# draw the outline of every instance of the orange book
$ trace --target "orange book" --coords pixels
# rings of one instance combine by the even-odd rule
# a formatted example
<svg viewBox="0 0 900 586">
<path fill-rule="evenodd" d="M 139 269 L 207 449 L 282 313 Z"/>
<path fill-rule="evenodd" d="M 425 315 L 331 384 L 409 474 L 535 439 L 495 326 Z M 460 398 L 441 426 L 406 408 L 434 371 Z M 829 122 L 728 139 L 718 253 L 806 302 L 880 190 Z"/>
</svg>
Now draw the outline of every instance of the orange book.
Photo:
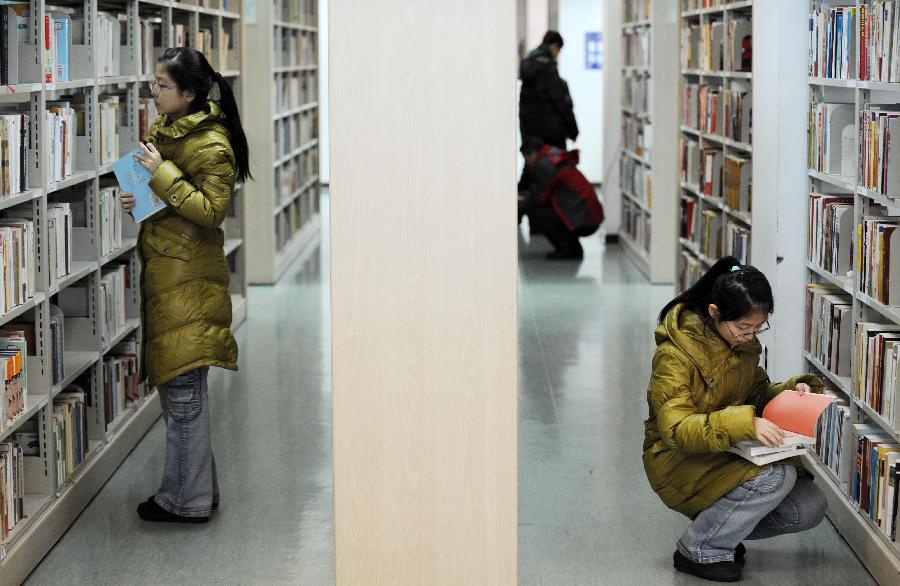
<svg viewBox="0 0 900 586">
<path fill-rule="evenodd" d="M 769 402 L 763 410 L 763 417 L 786 431 L 814 438 L 818 417 L 837 397 L 811 393 L 807 393 L 801 396 L 797 391 L 789 390 L 781 393 Z"/>
</svg>

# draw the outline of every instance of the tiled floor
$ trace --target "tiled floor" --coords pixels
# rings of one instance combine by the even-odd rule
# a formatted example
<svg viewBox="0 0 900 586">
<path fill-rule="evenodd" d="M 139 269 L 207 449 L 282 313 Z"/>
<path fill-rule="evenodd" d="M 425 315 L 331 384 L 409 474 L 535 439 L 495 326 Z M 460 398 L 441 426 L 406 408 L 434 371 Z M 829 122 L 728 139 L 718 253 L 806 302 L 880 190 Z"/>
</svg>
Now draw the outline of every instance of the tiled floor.
<svg viewBox="0 0 900 586">
<path fill-rule="evenodd" d="M 328 252 L 324 249 L 273 288 L 252 288 L 249 320 L 240 331 L 241 372 L 212 375 L 213 437 L 222 484 L 222 508 L 210 524 L 193 527 L 151 525 L 138 520 L 133 509 L 155 489 L 162 465 L 163 424 L 155 426 L 27 582 L 31 584 L 333 584 L 333 555 Z M 654 314 L 670 296 L 671 287 L 650 287 L 615 247 L 604 249 L 597 238 L 587 239 L 585 262 L 556 264 L 544 262 L 545 242 L 522 240 L 520 258 L 520 480 L 519 583 L 575 586 L 580 584 L 645 585 L 702 583 L 672 570 L 670 553 L 687 520 L 666 509 L 649 489 L 642 470 L 640 455 Z M 750 544 L 744 583 L 774 585 L 865 585 L 873 582 L 832 526 L 826 524 L 806 534 Z"/>
</svg>

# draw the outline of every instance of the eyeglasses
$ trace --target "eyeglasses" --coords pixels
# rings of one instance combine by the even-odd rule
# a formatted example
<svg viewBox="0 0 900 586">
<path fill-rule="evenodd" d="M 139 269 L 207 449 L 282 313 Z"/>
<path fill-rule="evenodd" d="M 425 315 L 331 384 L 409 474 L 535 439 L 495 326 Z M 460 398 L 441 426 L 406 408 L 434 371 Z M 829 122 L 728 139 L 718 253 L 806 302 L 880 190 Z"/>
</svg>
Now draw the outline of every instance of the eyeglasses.
<svg viewBox="0 0 900 586">
<path fill-rule="evenodd" d="M 729 331 L 735 339 L 740 340 L 747 340 L 751 338 L 756 335 L 758 335 L 767 331 L 770 329 L 770 325 L 767 319 L 762 327 L 754 331 L 739 334 L 734 331 L 728 321 L 724 322 Z"/>
<path fill-rule="evenodd" d="M 154 81 L 148 82 L 148 86 L 150 93 L 154 96 L 158 96 L 162 92 L 174 88 L 174 86 L 161 85 Z"/>
</svg>

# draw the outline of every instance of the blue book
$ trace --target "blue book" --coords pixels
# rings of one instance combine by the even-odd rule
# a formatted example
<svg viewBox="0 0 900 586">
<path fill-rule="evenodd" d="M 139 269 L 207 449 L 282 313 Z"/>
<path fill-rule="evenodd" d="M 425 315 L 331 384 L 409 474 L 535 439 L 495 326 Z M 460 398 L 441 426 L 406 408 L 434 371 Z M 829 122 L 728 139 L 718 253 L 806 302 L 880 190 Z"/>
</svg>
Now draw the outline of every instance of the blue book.
<svg viewBox="0 0 900 586">
<path fill-rule="evenodd" d="M 57 57 L 57 71 L 54 72 L 55 76 L 53 81 L 69 81 L 69 53 L 70 27 L 71 19 L 66 13 L 58 11 L 51 11 L 55 34 Z"/>
<path fill-rule="evenodd" d="M 130 152 L 112 164 L 113 171 L 123 192 L 128 192 L 134 195 L 136 206 L 130 213 L 135 222 L 140 222 L 167 207 L 164 201 L 155 194 L 149 185 L 152 175 L 134 156 L 140 154 L 144 151 L 139 147 Z"/>
</svg>

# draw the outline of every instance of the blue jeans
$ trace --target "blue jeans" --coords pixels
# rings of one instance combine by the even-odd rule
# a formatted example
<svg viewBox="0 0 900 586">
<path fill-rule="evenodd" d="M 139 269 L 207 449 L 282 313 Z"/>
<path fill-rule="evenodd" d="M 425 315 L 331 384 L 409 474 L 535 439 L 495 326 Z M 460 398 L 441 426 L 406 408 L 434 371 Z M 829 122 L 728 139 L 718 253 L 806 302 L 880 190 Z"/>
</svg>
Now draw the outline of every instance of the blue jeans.
<svg viewBox="0 0 900 586">
<path fill-rule="evenodd" d="M 698 515 L 677 543 L 678 551 L 696 563 L 710 563 L 734 560 L 734 551 L 738 544 L 744 540 L 763 539 L 783 534 L 800 532 L 813 528 L 821 522 L 825 515 L 827 503 L 824 494 L 805 473 L 800 475 L 794 466 L 776 463 L 762 469 L 757 476 L 734 489 Z"/>
<path fill-rule="evenodd" d="M 202 367 L 180 375 L 158 387 L 160 400 L 166 425 L 166 459 L 162 482 L 154 499 L 159 506 L 171 513 L 187 517 L 207 517 L 211 515 L 212 503 L 218 502 L 219 494 L 215 463 L 210 440 L 210 423 L 207 392 L 207 381 L 208 367 Z"/>
</svg>

